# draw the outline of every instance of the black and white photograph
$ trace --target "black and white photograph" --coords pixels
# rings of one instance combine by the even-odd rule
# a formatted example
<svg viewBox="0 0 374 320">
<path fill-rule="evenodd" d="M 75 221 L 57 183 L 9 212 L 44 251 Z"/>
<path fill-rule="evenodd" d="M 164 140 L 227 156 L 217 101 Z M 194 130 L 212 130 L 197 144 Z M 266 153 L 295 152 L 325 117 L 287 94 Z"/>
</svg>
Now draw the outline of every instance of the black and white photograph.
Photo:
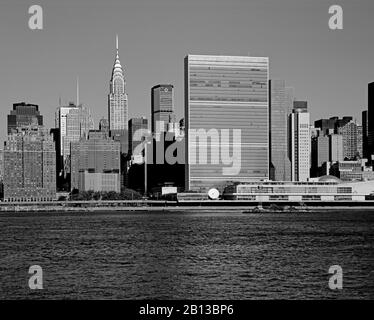
<svg viewBox="0 0 374 320">
<path fill-rule="evenodd" d="M 374 2 L 370 0 L 29 0 L 0 0 L 0 300 L 116 300 L 137 302 L 131 308 L 132 319 L 192 319 L 215 318 L 234 319 L 240 312 L 235 302 L 261 300 L 374 300 Z"/>
</svg>

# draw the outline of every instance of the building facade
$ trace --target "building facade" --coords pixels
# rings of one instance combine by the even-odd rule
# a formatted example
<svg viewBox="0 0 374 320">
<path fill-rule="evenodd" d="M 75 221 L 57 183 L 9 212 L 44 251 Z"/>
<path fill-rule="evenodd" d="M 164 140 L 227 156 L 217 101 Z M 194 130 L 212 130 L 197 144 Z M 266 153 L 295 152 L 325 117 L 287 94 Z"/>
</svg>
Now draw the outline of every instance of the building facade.
<svg viewBox="0 0 374 320">
<path fill-rule="evenodd" d="M 291 177 L 292 181 L 307 181 L 310 176 L 310 151 L 311 147 L 310 130 L 310 116 L 307 107 L 307 101 L 294 101 L 294 108 L 290 116 L 290 147 L 291 169 Z"/>
<path fill-rule="evenodd" d="M 168 131 L 168 124 L 175 124 L 174 105 L 174 86 L 170 84 L 161 84 L 154 86 L 151 90 L 151 129 L 152 133 L 164 131 Z"/>
<path fill-rule="evenodd" d="M 323 134 L 336 133 L 338 132 L 338 128 L 342 127 L 354 119 L 350 116 L 344 116 L 344 117 L 340 119 L 339 117 L 335 116 L 333 117 L 328 118 L 330 119 L 324 119 L 316 120 L 314 123 L 315 128 L 319 128 L 323 133 Z"/>
<path fill-rule="evenodd" d="M 223 195 L 224 199 L 231 200 L 236 200 L 260 202 L 302 202 L 325 201 L 329 202 L 334 201 L 363 201 L 368 194 L 373 190 L 374 186 L 373 182 L 369 183 L 365 182 L 361 183 L 360 182 L 352 183 L 342 182 L 337 178 L 329 176 L 325 176 L 314 182 L 255 182 L 243 184 L 236 184 L 228 186 L 225 190 Z"/>
<path fill-rule="evenodd" d="M 333 163 L 334 162 L 343 161 L 344 159 L 343 146 L 343 136 L 339 134 L 333 134 L 329 135 L 329 161 Z"/>
<path fill-rule="evenodd" d="M 244 181 L 264 179 L 269 179 L 269 92 L 268 87 L 269 59 L 265 57 L 232 56 L 188 55 L 185 59 L 185 151 L 186 163 L 185 190 L 203 191 L 214 187 L 222 190 L 228 181 Z M 231 164 L 226 158 L 230 150 L 233 155 Z"/>
<path fill-rule="evenodd" d="M 368 111 L 367 115 L 368 131 L 368 154 L 370 162 L 372 162 L 372 156 L 374 153 L 374 82 L 368 84 Z"/>
<path fill-rule="evenodd" d="M 13 108 L 10 113 L 7 117 L 7 131 L 9 135 L 12 131 L 16 132 L 18 127 L 22 127 L 32 125 L 36 125 L 43 126 L 43 117 L 40 113 L 38 105 L 32 104 L 28 104 L 24 102 L 20 102 L 22 103 L 17 103 L 13 104 Z"/>
<path fill-rule="evenodd" d="M 56 199 L 56 156 L 54 142 L 48 131 L 38 126 L 32 126 L 19 128 L 14 132 L 9 135 L 4 147 L 4 201 L 50 201 Z"/>
<path fill-rule="evenodd" d="M 138 145 L 142 143 L 143 139 L 141 138 L 149 134 L 148 123 L 148 119 L 144 117 L 139 117 L 141 118 L 133 118 L 129 120 L 129 154 L 133 156 L 137 154 L 135 154 L 135 149 Z"/>
<path fill-rule="evenodd" d="M 365 109 L 362 113 L 362 154 L 363 158 L 370 159 L 369 149 L 368 140 L 368 111 L 366 110 Z"/>
<path fill-rule="evenodd" d="M 94 134 L 89 136 L 89 139 L 82 139 L 78 142 L 71 142 L 71 190 L 75 189 L 79 189 L 79 185 L 83 186 L 87 186 L 87 181 L 108 181 L 112 181 L 113 174 L 115 174 L 117 178 L 117 182 L 112 184 L 112 190 L 108 190 L 108 186 L 106 184 L 105 190 L 94 190 L 97 191 L 118 191 L 118 187 L 121 183 L 120 168 L 121 170 L 120 149 L 120 143 L 108 138 L 104 138 L 99 135 Z M 111 174 L 110 179 L 105 178 L 104 174 Z M 85 178 L 84 182 L 79 182 L 79 178 Z M 87 172 L 87 174 L 81 175 L 79 174 L 83 172 Z M 94 185 L 96 186 L 101 184 L 98 182 Z M 97 175 L 88 175 L 94 173 Z"/>
<path fill-rule="evenodd" d="M 324 135 L 320 135 L 318 136 L 312 137 L 311 144 L 311 172 L 313 177 L 317 177 L 320 176 L 325 175 L 325 171 L 322 171 L 322 167 L 324 163 L 329 162 L 329 143 L 330 141 L 329 136 Z"/>
<path fill-rule="evenodd" d="M 343 155 L 344 159 L 352 160 L 353 159 L 358 156 L 358 146 L 357 142 L 358 138 L 358 131 L 357 127 L 358 127 L 356 123 L 352 121 L 349 122 L 343 126 L 338 128 L 338 133 L 342 135 L 343 139 Z"/>
<path fill-rule="evenodd" d="M 270 173 L 270 179 L 276 181 L 291 181 L 291 162 L 289 156 L 288 142 L 289 140 L 288 117 L 291 112 L 293 104 L 293 92 L 292 88 L 287 88 L 284 80 L 270 80 L 269 83 L 270 96 L 269 111 L 269 117 L 270 125 L 269 137 L 270 145 L 269 143 Z"/>
<path fill-rule="evenodd" d="M 58 167 L 62 174 L 70 173 L 70 143 L 78 141 L 82 138 L 87 138 L 89 131 L 94 128 L 94 122 L 89 108 L 82 105 L 76 105 L 70 102 L 68 106 L 61 106 L 57 108 L 55 115 L 55 125 L 59 132 L 58 136 L 60 140 L 58 144 L 59 148 L 58 153 Z"/>
</svg>

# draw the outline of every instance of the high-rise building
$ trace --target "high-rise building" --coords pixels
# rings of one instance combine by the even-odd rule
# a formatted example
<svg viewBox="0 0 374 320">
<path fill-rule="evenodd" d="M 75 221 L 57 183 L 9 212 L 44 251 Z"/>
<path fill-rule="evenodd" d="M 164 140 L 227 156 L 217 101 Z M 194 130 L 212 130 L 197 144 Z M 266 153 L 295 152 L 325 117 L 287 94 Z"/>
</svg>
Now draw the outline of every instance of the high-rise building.
<svg viewBox="0 0 374 320">
<path fill-rule="evenodd" d="M 344 159 L 352 160 L 358 155 L 357 140 L 357 126 L 355 122 L 351 121 L 346 124 L 338 129 L 338 133 L 342 135 L 343 137 L 343 155 Z"/>
<path fill-rule="evenodd" d="M 339 117 L 334 116 L 336 117 L 331 117 L 328 119 L 324 119 L 316 120 L 314 123 L 315 128 L 318 128 L 324 133 L 322 134 L 337 133 L 338 129 L 339 128 L 350 122 L 353 118 L 350 116 L 344 116 L 343 118 L 339 119 Z"/>
<path fill-rule="evenodd" d="M 369 149 L 368 142 L 368 111 L 366 110 L 362 112 L 362 152 L 363 158 L 370 159 Z"/>
<path fill-rule="evenodd" d="M 340 162 L 344 160 L 343 149 L 343 136 L 340 134 L 333 134 L 329 135 L 329 161 L 333 163 L 334 162 Z"/>
<path fill-rule="evenodd" d="M 0 199 L 4 198 L 3 197 L 3 183 L 4 167 L 4 155 L 3 150 L 0 149 Z"/>
<path fill-rule="evenodd" d="M 174 108 L 174 86 L 170 84 L 161 84 L 154 86 L 151 90 L 151 129 L 152 133 L 164 131 L 168 131 L 168 123 L 175 123 Z"/>
<path fill-rule="evenodd" d="M 310 116 L 307 107 L 307 101 L 294 101 L 294 108 L 290 116 L 290 132 L 291 166 L 291 177 L 292 181 L 307 181 L 310 176 L 310 146 L 311 142 L 310 135 Z"/>
<path fill-rule="evenodd" d="M 70 173 L 70 146 L 71 142 L 79 141 L 82 138 L 87 138 L 89 130 L 94 129 L 94 123 L 89 108 L 82 105 L 77 106 L 73 103 L 69 103 L 69 106 L 61 106 L 57 108 L 55 115 L 55 124 L 59 131 L 59 143 L 60 149 L 58 152 L 58 157 L 60 160 L 57 166 L 64 174 Z"/>
<path fill-rule="evenodd" d="M 17 103 L 13 104 L 13 109 L 7 117 L 7 131 L 9 135 L 13 131 L 17 131 L 16 129 L 19 127 L 31 125 L 35 125 L 43 126 L 43 117 L 40 113 L 38 105 L 32 104 L 28 104 L 24 102 L 20 102 L 22 103 Z"/>
<path fill-rule="evenodd" d="M 0 149 L 0 182 L 1 184 L 3 180 L 4 170 L 4 154 L 3 150 Z"/>
<path fill-rule="evenodd" d="M 142 143 L 142 137 L 143 137 L 149 133 L 148 124 L 148 119 L 144 117 L 139 117 L 141 118 L 131 118 L 129 121 L 129 154 L 133 156 L 136 156 L 135 152 L 134 154 L 135 149 L 138 145 Z"/>
<path fill-rule="evenodd" d="M 288 134 L 289 133 L 288 126 L 288 117 L 291 112 L 293 105 L 293 97 L 292 99 L 293 92 L 292 88 L 286 88 L 284 80 L 269 80 L 269 87 L 270 97 L 269 109 L 270 131 L 269 130 L 270 151 L 269 149 L 270 157 L 270 179 L 277 181 L 291 181 L 291 163 L 289 157 L 288 143 L 289 139 Z"/>
<path fill-rule="evenodd" d="M 368 150 L 369 160 L 371 161 L 372 156 L 374 153 L 374 82 L 368 84 L 368 111 L 367 115 L 368 131 Z"/>
<path fill-rule="evenodd" d="M 357 125 L 357 151 L 356 153 L 358 157 L 363 158 L 363 126 L 361 125 Z"/>
<path fill-rule="evenodd" d="M 325 135 L 320 135 L 318 136 L 312 137 L 311 144 L 311 171 L 313 176 L 316 177 L 323 175 L 322 173 L 321 175 L 321 169 L 324 163 L 328 162 L 329 160 L 329 137 Z"/>
<path fill-rule="evenodd" d="M 186 159 L 185 190 L 205 191 L 213 187 L 222 190 L 231 181 L 247 181 L 265 179 L 269 179 L 269 126 L 268 113 L 269 109 L 268 86 L 269 59 L 265 57 L 232 56 L 188 55 L 185 59 L 185 127 Z M 228 161 L 229 156 L 233 157 Z"/>
<path fill-rule="evenodd" d="M 112 69 L 112 73 L 110 83 L 110 92 L 108 96 L 108 112 L 109 128 L 111 132 L 127 130 L 128 126 L 128 99 L 126 91 L 125 83 L 125 79 L 123 69 L 119 58 L 118 37 L 117 35 L 116 40 L 116 55 L 114 64 Z"/>
<path fill-rule="evenodd" d="M 90 133 L 88 139 L 82 139 L 78 142 L 71 142 L 71 190 L 76 189 L 83 191 L 93 190 L 94 191 L 113 191 L 120 192 L 121 181 L 120 172 L 120 143 L 101 135 L 94 131 Z"/>
<path fill-rule="evenodd" d="M 37 125 L 36 126 L 20 127 L 9 135 L 4 147 L 4 201 L 43 201 L 54 200 L 56 197 L 56 158 L 54 142 L 48 131 Z"/>
</svg>

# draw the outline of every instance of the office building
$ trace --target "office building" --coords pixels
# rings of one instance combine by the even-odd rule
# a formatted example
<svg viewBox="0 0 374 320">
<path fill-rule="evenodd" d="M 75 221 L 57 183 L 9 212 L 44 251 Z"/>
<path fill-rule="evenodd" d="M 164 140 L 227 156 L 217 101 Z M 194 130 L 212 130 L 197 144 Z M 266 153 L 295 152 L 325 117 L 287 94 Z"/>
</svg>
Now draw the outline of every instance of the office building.
<svg viewBox="0 0 374 320">
<path fill-rule="evenodd" d="M 3 180 L 4 172 L 4 151 L 0 149 L 0 184 Z"/>
<path fill-rule="evenodd" d="M 330 140 L 328 136 L 324 135 L 320 135 L 318 136 L 312 137 L 311 144 L 311 173 L 313 177 L 318 177 L 326 174 L 322 168 L 324 163 L 328 162 L 329 160 L 329 148 Z"/>
<path fill-rule="evenodd" d="M 324 133 L 322 134 L 337 133 L 338 129 L 338 128 L 342 127 L 354 119 L 350 116 L 344 116 L 344 117 L 340 119 L 341 118 L 334 116 L 336 117 L 331 117 L 328 119 L 321 119 L 314 122 L 314 127 L 319 129 Z"/>
<path fill-rule="evenodd" d="M 374 82 L 368 84 L 368 111 L 367 115 L 368 133 L 368 149 L 369 161 L 372 162 L 372 158 L 374 153 Z"/>
<path fill-rule="evenodd" d="M 7 117 L 7 131 L 9 135 L 14 130 L 16 133 L 18 127 L 22 127 L 31 125 L 36 124 L 42 127 L 43 123 L 43 117 L 40 113 L 38 105 L 32 104 L 28 104 L 24 102 L 20 102 L 22 103 L 17 103 L 13 104 L 13 108 L 10 113 Z"/>
<path fill-rule="evenodd" d="M 245 181 L 265 179 L 269 179 L 269 97 L 268 81 L 269 65 L 269 59 L 265 57 L 232 56 L 188 55 L 185 59 L 185 127 L 186 159 L 185 190 L 204 191 L 214 187 L 220 190 L 230 181 Z M 231 161 L 227 161 L 228 154 L 233 155 Z"/>
<path fill-rule="evenodd" d="M 343 139 L 343 155 L 344 159 L 348 160 L 352 160 L 356 157 L 358 156 L 357 141 L 357 126 L 355 122 L 351 121 L 349 122 L 343 126 L 338 128 L 338 133 L 342 135 Z"/>
<path fill-rule="evenodd" d="M 291 181 L 291 164 L 289 156 L 288 143 L 289 139 L 288 134 L 289 134 L 288 125 L 288 117 L 291 112 L 293 105 L 293 92 L 292 88 L 286 88 L 284 80 L 270 80 L 269 83 L 270 101 L 269 106 L 269 114 L 270 128 L 269 135 L 270 147 L 269 151 L 270 163 L 270 179 L 277 181 Z"/>
<path fill-rule="evenodd" d="M 151 133 L 158 133 L 162 131 L 168 131 L 168 124 L 175 124 L 174 105 L 174 86 L 170 84 L 162 84 L 154 86 L 151 90 Z"/>
<path fill-rule="evenodd" d="M 94 131 L 89 133 L 88 139 L 82 139 L 78 142 L 71 142 L 71 190 L 76 189 L 83 191 L 89 191 L 86 189 L 95 186 L 94 191 L 110 191 L 120 192 L 121 179 L 120 172 L 121 165 L 120 156 L 120 143 L 108 138 L 102 136 Z M 79 189 L 80 186 L 83 190 Z M 103 188 L 100 190 L 100 186 Z"/>
<path fill-rule="evenodd" d="M 59 132 L 58 136 L 59 136 L 58 164 L 57 165 L 60 175 L 70 173 L 70 143 L 78 141 L 82 138 L 87 138 L 89 130 L 94 129 L 94 123 L 90 111 L 90 109 L 80 104 L 78 106 L 71 102 L 68 106 L 61 106 L 57 108 L 55 115 L 55 125 Z"/>
<path fill-rule="evenodd" d="M 368 111 L 366 110 L 362 112 L 362 157 L 368 159 L 370 159 L 369 149 L 368 140 Z"/>
<path fill-rule="evenodd" d="M 139 117 L 141 118 L 133 118 L 129 120 L 129 149 L 129 153 L 131 156 L 135 156 L 139 155 L 134 153 L 135 149 L 138 145 L 142 143 L 144 137 L 149 135 L 148 123 L 148 119 L 144 117 Z"/>
<path fill-rule="evenodd" d="M 336 162 L 340 162 L 344 160 L 343 145 L 343 136 L 339 134 L 333 134 L 329 135 L 329 161 L 333 163 Z"/>
<path fill-rule="evenodd" d="M 9 135 L 4 146 L 4 201 L 48 201 L 56 199 L 56 161 L 55 146 L 53 140 L 48 131 L 37 125 L 36 126 L 20 127 Z"/>
<path fill-rule="evenodd" d="M 363 153 L 363 126 L 361 125 L 357 125 L 357 151 L 356 153 L 358 158 L 364 158 Z"/>
<path fill-rule="evenodd" d="M 371 166 L 366 166 L 367 159 L 359 159 L 357 160 L 353 160 L 337 162 L 332 165 L 330 171 L 331 175 L 333 175 L 339 178 L 343 181 L 359 181 L 374 180 L 374 173 Z M 374 189 L 371 190 L 371 194 Z"/>
<path fill-rule="evenodd" d="M 127 131 L 128 127 L 128 99 L 125 86 L 126 84 L 123 69 L 119 58 L 118 37 L 117 35 L 116 40 L 116 54 L 115 61 L 113 66 L 112 71 L 110 82 L 110 92 L 108 96 L 108 114 L 109 128 L 111 132 L 116 133 L 123 131 Z"/>
<path fill-rule="evenodd" d="M 294 108 L 290 116 L 290 142 L 291 176 L 292 181 L 307 181 L 310 176 L 310 143 L 311 145 L 310 136 L 310 116 L 307 107 L 307 101 L 294 101 Z"/>
</svg>

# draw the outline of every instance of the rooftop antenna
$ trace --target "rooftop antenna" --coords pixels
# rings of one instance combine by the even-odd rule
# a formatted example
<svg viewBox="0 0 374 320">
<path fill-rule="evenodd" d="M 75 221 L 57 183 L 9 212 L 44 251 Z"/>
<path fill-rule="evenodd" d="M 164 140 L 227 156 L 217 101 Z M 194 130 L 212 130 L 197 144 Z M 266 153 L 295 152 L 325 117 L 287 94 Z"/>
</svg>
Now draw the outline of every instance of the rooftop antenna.
<svg viewBox="0 0 374 320">
<path fill-rule="evenodd" d="M 79 78 L 77 75 L 77 93 L 76 102 L 76 106 L 79 106 Z"/>
</svg>

